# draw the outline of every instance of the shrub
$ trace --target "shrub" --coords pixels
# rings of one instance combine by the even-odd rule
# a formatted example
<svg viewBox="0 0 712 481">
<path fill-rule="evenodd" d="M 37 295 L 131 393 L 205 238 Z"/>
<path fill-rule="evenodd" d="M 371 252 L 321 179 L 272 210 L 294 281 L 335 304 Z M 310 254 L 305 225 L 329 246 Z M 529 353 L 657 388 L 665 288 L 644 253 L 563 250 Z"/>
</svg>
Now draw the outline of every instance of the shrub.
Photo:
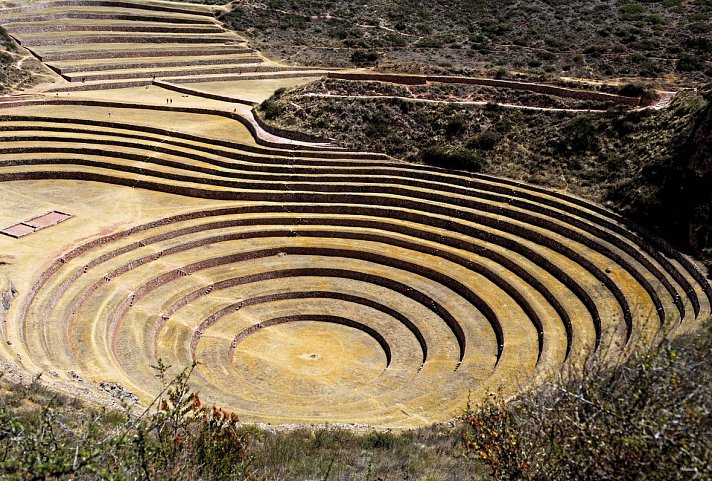
<svg viewBox="0 0 712 481">
<path fill-rule="evenodd" d="M 415 45 L 421 48 L 438 48 L 442 47 L 443 43 L 440 39 L 433 37 L 426 37 L 417 41 Z"/>
<path fill-rule="evenodd" d="M 712 279 L 712 248 L 706 248 L 708 249 L 703 249 L 702 253 L 703 263 L 707 271 L 707 275 L 708 279 Z"/>
<path fill-rule="evenodd" d="M 502 140 L 502 136 L 500 133 L 493 131 L 489 130 L 471 138 L 466 144 L 466 147 L 473 149 L 486 150 L 491 150 L 495 148 L 498 143 Z"/>
<path fill-rule="evenodd" d="M 463 131 L 465 127 L 466 123 L 466 118 L 463 116 L 458 114 L 448 119 L 446 127 L 446 131 L 448 135 L 454 135 L 459 133 Z"/>
<path fill-rule="evenodd" d="M 337 450 L 353 441 L 353 433 L 349 430 L 338 427 L 330 426 L 326 426 L 314 430 L 311 445 L 311 449 L 316 449 Z"/>
<path fill-rule="evenodd" d="M 704 62 L 700 57 L 692 55 L 687 55 L 680 58 L 676 66 L 676 70 L 683 72 L 689 72 L 701 70 L 704 66 Z"/>
<path fill-rule="evenodd" d="M 238 434 L 238 417 L 217 408 L 209 409 L 201 405 L 198 395 L 190 390 L 188 382 L 192 369 L 186 369 L 170 382 L 166 381 L 167 367 L 159 361 L 158 376 L 164 384 L 164 390 L 145 411 L 137 414 L 131 412 L 129 405 L 124 416 L 104 411 L 94 412 L 80 404 L 69 408 L 86 410 L 81 417 L 63 407 L 64 398 L 34 388 L 18 395 L 36 405 L 32 398 L 40 398 L 40 409 L 12 409 L 12 403 L 5 403 L 0 409 L 0 479 L 16 480 L 27 479 L 158 479 L 191 480 L 248 479 L 250 455 L 246 438 Z"/>
<path fill-rule="evenodd" d="M 525 479 L 528 468 L 525 451 L 517 428 L 513 420 L 511 410 L 507 408 L 503 401 L 491 400 L 474 412 L 468 408 L 468 412 L 463 416 L 463 421 L 467 429 L 463 436 L 464 448 L 466 453 L 477 458 L 490 468 L 492 477 L 496 480 L 507 479 L 515 480 Z"/>
<path fill-rule="evenodd" d="M 694 33 L 698 34 L 702 34 L 707 32 L 710 30 L 710 26 L 708 22 L 702 21 L 704 22 L 696 22 L 689 25 L 688 28 Z"/>
<path fill-rule="evenodd" d="M 353 51 L 350 60 L 354 65 L 361 67 L 366 67 L 376 65 L 380 57 L 378 53 L 372 50 L 364 50 L 361 49 Z"/>
<path fill-rule="evenodd" d="M 556 55 L 550 52 L 546 51 L 540 51 L 537 53 L 537 57 L 542 60 L 547 61 L 551 61 L 556 59 Z"/>
<path fill-rule="evenodd" d="M 11 38 L 5 29 L 1 26 L 0 27 L 0 41 L 6 42 L 11 41 Z"/>
<path fill-rule="evenodd" d="M 496 479 L 553 480 L 582 480 L 595 479 L 638 480 L 709 479 L 712 474 L 712 419 L 708 416 L 712 405 L 712 362 L 708 356 L 698 356 L 712 348 L 712 333 L 708 324 L 703 332 L 690 335 L 678 342 L 663 341 L 636 352 L 623 364 L 613 367 L 597 358 L 589 359 L 582 375 L 572 375 L 550 384 L 509 404 L 490 402 L 479 410 L 468 412 L 463 419 L 468 429 L 463 438 L 465 453 L 486 463 Z"/>
<path fill-rule="evenodd" d="M 565 125 L 562 130 L 562 134 L 559 141 L 558 150 L 562 153 L 568 154 L 575 153 L 580 153 L 595 150 L 599 143 L 598 135 L 592 121 L 589 117 L 579 116 Z"/>
<path fill-rule="evenodd" d="M 646 92 L 646 88 L 643 84 L 637 83 L 627 83 L 620 88 L 618 92 L 619 95 L 633 97 L 638 97 L 642 95 Z"/>
<path fill-rule="evenodd" d="M 608 47 L 605 45 L 596 44 L 598 45 L 591 45 L 587 47 L 584 49 L 584 53 L 588 54 L 594 57 L 598 57 L 604 53 L 608 51 Z"/>
<path fill-rule="evenodd" d="M 643 6 L 638 3 L 628 3 L 621 6 L 619 10 L 623 14 L 623 18 L 627 20 L 636 20 L 642 17 L 643 10 Z"/>
<path fill-rule="evenodd" d="M 647 104 L 653 102 L 657 97 L 655 90 L 640 83 L 627 83 L 620 88 L 618 92 L 619 95 L 631 97 L 640 97 L 643 104 Z"/>
<path fill-rule="evenodd" d="M 423 150 L 421 157 L 423 162 L 430 164 L 448 168 L 469 170 L 476 172 L 482 169 L 484 162 L 482 158 L 476 153 L 469 149 L 465 148 L 431 147 Z"/>
<path fill-rule="evenodd" d="M 272 120 L 276 118 L 283 112 L 285 107 L 278 101 L 286 91 L 286 88 L 278 88 L 274 93 L 274 94 L 260 104 L 259 109 L 264 116 L 268 120 Z"/>
<path fill-rule="evenodd" d="M 245 474 L 245 465 L 249 459 L 247 450 L 248 440 L 245 432 L 240 431 L 238 416 L 215 407 L 198 412 L 199 425 L 195 437 L 195 460 L 205 472 L 218 479 L 236 479 Z"/>
<path fill-rule="evenodd" d="M 494 77 L 496 79 L 503 79 L 507 77 L 508 75 L 508 70 L 503 67 L 501 67 L 496 70 Z"/>
<path fill-rule="evenodd" d="M 390 432 L 375 431 L 369 434 L 365 439 L 365 445 L 367 449 L 393 449 L 396 445 L 398 440 L 397 436 Z"/>
</svg>

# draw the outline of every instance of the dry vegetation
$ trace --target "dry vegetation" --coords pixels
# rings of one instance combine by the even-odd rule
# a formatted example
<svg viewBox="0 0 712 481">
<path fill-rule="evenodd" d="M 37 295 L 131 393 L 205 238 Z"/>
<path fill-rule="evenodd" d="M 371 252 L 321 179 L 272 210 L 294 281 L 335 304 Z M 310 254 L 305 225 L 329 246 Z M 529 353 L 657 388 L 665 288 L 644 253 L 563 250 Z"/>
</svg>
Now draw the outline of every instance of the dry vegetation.
<svg viewBox="0 0 712 481">
<path fill-rule="evenodd" d="M 672 341 L 666 340 L 635 352 L 628 361 L 612 369 L 604 367 L 594 359 L 589 361 L 583 374 L 562 375 L 560 379 L 507 405 L 494 401 L 463 418 L 469 429 L 465 437 L 469 454 L 487 464 L 494 479 L 539 480 L 563 479 L 667 480 L 712 479 L 712 374 L 712 364 L 708 356 L 697 356 L 712 349 L 712 334 L 709 324 L 702 332 Z"/>
<path fill-rule="evenodd" d="M 85 480 L 111 479 L 122 480 L 310 480 L 314 479 L 353 480 L 471 480 L 486 477 L 486 467 L 477 460 L 466 458 L 462 442 L 464 424 L 455 423 L 399 433 L 387 431 L 353 431 L 340 426 L 298 427 L 289 431 L 240 425 L 236 416 L 211 406 L 203 406 L 197 393 L 190 390 L 189 369 L 165 385 L 165 392 L 145 411 L 127 405 L 124 411 L 101 410 L 47 390 L 38 379 L 26 386 L 4 382 L 0 386 L 0 480 L 62 479 Z M 156 375 L 164 377 L 163 366 L 157 366 Z"/>
<path fill-rule="evenodd" d="M 479 0 L 475 1 L 453 0 L 442 2 L 371 0 L 363 2 L 349 2 L 337 0 L 299 1 L 270 0 L 264 3 L 245 1 L 233 3 L 231 12 L 222 16 L 224 22 L 253 40 L 268 55 L 293 62 L 314 65 L 377 65 L 383 69 L 460 73 L 473 72 L 506 75 L 519 71 L 531 77 L 570 76 L 586 78 L 635 77 L 663 77 L 673 73 L 693 82 L 709 79 L 712 28 L 710 22 L 711 4 L 705 1 L 687 2 L 676 0 L 641 2 L 610 0 L 603 2 L 586 2 L 567 0 L 539 0 L 532 2 Z"/>
<path fill-rule="evenodd" d="M 48 80 L 49 76 L 45 68 L 28 52 L 17 45 L 12 38 L 8 36 L 4 29 L 0 26 L 0 95 L 7 94 L 27 89 L 39 83 L 39 82 Z"/>
<path fill-rule="evenodd" d="M 188 372 L 166 384 L 166 391 L 148 411 L 103 411 L 45 390 L 38 381 L 26 386 L 4 383 L 0 392 L 0 478 L 10 480 L 50 479 L 235 480 L 492 480 L 681 479 L 712 480 L 712 425 L 709 414 L 712 409 L 712 362 L 708 356 L 698 356 L 712 349 L 712 332 L 709 324 L 701 331 L 672 341 L 664 339 L 648 348 L 642 347 L 626 362 L 611 368 L 592 358 L 583 374 L 565 375 L 507 405 L 496 400 L 470 411 L 451 424 L 398 433 L 381 431 L 359 433 L 334 426 L 279 431 L 240 425 L 233 416 L 200 404 L 198 395 L 190 390 Z"/>
</svg>

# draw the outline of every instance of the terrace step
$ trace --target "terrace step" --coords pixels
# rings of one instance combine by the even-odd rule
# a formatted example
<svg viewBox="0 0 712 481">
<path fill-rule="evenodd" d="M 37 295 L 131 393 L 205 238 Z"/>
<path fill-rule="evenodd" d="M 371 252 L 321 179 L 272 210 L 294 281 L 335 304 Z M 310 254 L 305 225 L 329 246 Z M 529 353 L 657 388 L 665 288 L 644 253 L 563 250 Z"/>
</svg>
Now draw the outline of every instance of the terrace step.
<svg viewBox="0 0 712 481">
<path fill-rule="evenodd" d="M 55 23 L 59 20 L 66 20 L 65 24 L 83 23 L 87 20 L 104 20 L 112 22 L 122 21 L 135 22 L 149 22 L 167 24 L 184 24 L 215 25 L 215 19 L 200 16 L 190 15 L 185 16 L 175 15 L 148 14 L 142 11 L 133 11 L 129 9 L 122 9 L 120 14 L 111 8 L 103 12 L 93 9 L 82 9 L 76 7 L 70 10 L 62 9 L 48 9 L 47 13 L 35 15 L 25 14 L 8 15 L 4 9 L 0 16 L 3 25 L 13 26 L 44 22 L 50 22 Z"/>
<path fill-rule="evenodd" d="M 252 49 L 247 48 L 242 44 L 226 46 L 205 47 L 172 45 L 168 47 L 164 46 L 150 46 L 145 44 L 125 45 L 107 45 L 105 49 L 99 50 L 87 50 L 83 47 L 78 51 L 72 51 L 64 45 L 61 51 L 42 49 L 34 49 L 43 62 L 121 59 L 133 59 L 137 58 L 158 59 L 169 57 L 184 57 L 188 56 L 197 57 L 231 55 L 253 53 Z"/>
<path fill-rule="evenodd" d="M 213 24 L 209 25 L 202 24 L 196 25 L 170 25 L 131 21 L 127 22 L 112 21 L 111 23 L 103 24 L 95 24 L 79 23 L 75 24 L 67 23 L 58 26 L 55 22 L 25 24 L 21 25 L 17 24 L 7 26 L 6 30 L 13 35 L 22 34 L 41 34 L 48 35 L 63 32 L 122 32 L 133 33 L 137 32 L 154 33 L 185 34 L 211 34 L 222 33 L 225 31 L 218 26 Z"/>
<path fill-rule="evenodd" d="M 263 61 L 260 57 L 253 55 L 249 52 L 233 55 L 216 56 L 212 58 L 204 59 L 200 57 L 192 56 L 146 59 L 137 62 L 135 59 L 114 59 L 111 63 L 107 63 L 106 60 L 95 61 L 67 62 L 51 62 L 51 67 L 58 69 L 60 74 L 69 74 L 82 71 L 89 72 L 97 72 L 110 70 L 145 69 L 154 69 L 170 67 L 190 67 L 206 65 L 213 65 L 249 63 L 260 63 Z"/>
<path fill-rule="evenodd" d="M 7 8 L 3 10 L 4 14 L 16 14 L 36 12 L 45 10 L 74 8 L 89 8 L 93 9 L 100 8 L 146 10 L 156 12 L 184 14 L 213 17 L 213 11 L 208 7 L 198 5 L 192 6 L 189 4 L 171 4 L 167 2 L 146 1 L 142 2 L 136 1 L 114 0 L 56 0 L 54 1 L 39 2 L 24 6 Z"/>
<path fill-rule="evenodd" d="M 197 76 L 233 74 L 237 75 L 268 72 L 268 73 L 277 72 L 293 69 L 289 67 L 265 66 L 259 64 L 262 60 L 248 57 L 245 62 L 238 61 L 233 64 L 222 64 L 218 67 L 211 65 L 189 65 L 184 68 L 174 68 L 168 69 L 164 67 L 139 69 L 120 69 L 108 71 L 83 71 L 61 74 L 71 82 L 136 79 L 145 78 L 173 78 L 185 76 Z"/>
<path fill-rule="evenodd" d="M 235 42 L 241 42 L 232 36 L 221 34 L 195 35 L 175 34 L 113 35 L 80 34 L 81 32 L 70 37 L 61 34 L 25 35 L 17 42 L 24 47 L 29 48 L 53 46 L 78 45 L 91 45 L 95 47 L 104 44 L 132 44 L 187 45 L 229 45 Z"/>
</svg>

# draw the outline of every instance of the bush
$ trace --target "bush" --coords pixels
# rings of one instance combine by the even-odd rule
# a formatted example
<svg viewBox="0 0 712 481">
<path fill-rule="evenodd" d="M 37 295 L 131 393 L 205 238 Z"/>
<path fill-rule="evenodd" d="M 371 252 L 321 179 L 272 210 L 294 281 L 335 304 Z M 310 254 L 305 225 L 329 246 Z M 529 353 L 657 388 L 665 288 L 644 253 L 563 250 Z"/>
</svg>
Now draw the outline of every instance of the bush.
<svg viewBox="0 0 712 481">
<path fill-rule="evenodd" d="M 629 3 L 621 6 L 619 10 L 623 15 L 624 20 L 636 20 L 642 17 L 643 10 L 643 6 L 638 3 Z"/>
<path fill-rule="evenodd" d="M 441 39 L 434 37 L 426 37 L 421 39 L 416 42 L 415 46 L 421 48 L 438 48 L 442 47 L 443 43 Z"/>
<path fill-rule="evenodd" d="M 367 449 L 392 449 L 396 446 L 398 439 L 395 435 L 390 432 L 385 432 L 377 431 L 371 433 L 367 436 L 365 440 L 365 444 Z"/>
<path fill-rule="evenodd" d="M 481 170 L 484 164 L 483 159 L 476 153 L 469 149 L 465 148 L 431 147 L 423 150 L 421 157 L 423 162 L 433 165 L 455 169 L 462 169 L 476 172 Z"/>
<path fill-rule="evenodd" d="M 643 104 L 649 103 L 653 101 L 658 97 L 654 89 L 646 86 L 640 83 L 627 83 L 620 88 L 618 92 L 619 95 L 631 97 L 640 97 Z"/>
<path fill-rule="evenodd" d="M 486 151 L 493 150 L 502 139 L 502 135 L 500 133 L 490 130 L 471 138 L 466 144 L 466 148 L 467 147 L 471 149 L 488 150 Z"/>
<path fill-rule="evenodd" d="M 552 480 L 639 480 L 710 479 L 712 474 L 712 419 L 709 415 L 712 405 L 712 360 L 707 356 L 699 356 L 712 350 L 712 333 L 709 324 L 702 333 L 692 334 L 678 342 L 663 341 L 653 347 L 636 352 L 624 364 L 611 368 L 597 358 L 589 360 L 583 374 L 550 384 L 509 404 L 491 402 L 478 411 L 469 412 L 463 417 L 468 430 L 463 439 L 465 452 L 488 465 L 495 479 Z"/>
<path fill-rule="evenodd" d="M 605 45 L 595 44 L 589 46 L 584 49 L 584 53 L 587 54 L 591 55 L 593 57 L 599 57 L 604 53 L 608 52 L 608 47 Z"/>
<path fill-rule="evenodd" d="M 688 72 L 697 71 L 703 69 L 704 65 L 703 60 L 699 57 L 691 55 L 687 55 L 679 59 L 679 60 L 676 66 L 676 70 L 683 72 Z"/>
<path fill-rule="evenodd" d="M 380 57 L 380 56 L 377 52 L 370 50 L 363 50 L 359 49 L 354 51 L 351 56 L 350 61 L 355 65 L 361 67 L 366 67 L 376 65 Z"/>
<path fill-rule="evenodd" d="M 507 479 L 517 480 L 524 479 L 527 472 L 528 466 L 526 459 L 527 454 L 524 449 L 518 430 L 514 424 L 510 411 L 502 401 L 491 400 L 474 413 L 469 407 L 468 412 L 463 416 L 463 421 L 467 428 L 463 436 L 464 448 L 466 453 L 477 458 L 490 468 L 492 477 L 496 480 Z"/>
<path fill-rule="evenodd" d="M 638 97 L 642 95 L 646 92 L 646 87 L 639 83 L 627 83 L 620 88 L 618 92 L 619 95 L 631 97 Z"/>
<path fill-rule="evenodd" d="M 494 78 L 497 79 L 503 79 L 507 77 L 508 75 L 508 70 L 503 67 L 499 67 L 494 74 Z"/>
<path fill-rule="evenodd" d="M 259 109 L 263 115 L 267 120 L 272 120 L 276 118 L 284 111 L 284 106 L 278 101 L 283 95 L 286 91 L 286 88 L 280 88 L 275 91 L 273 95 L 268 98 L 261 103 Z"/>
<path fill-rule="evenodd" d="M 559 141 L 558 149 L 562 154 L 580 153 L 595 150 L 599 144 L 598 135 L 592 121 L 589 117 L 581 116 L 569 122 L 563 127 L 561 138 Z"/>
<path fill-rule="evenodd" d="M 463 131 L 465 127 L 466 122 L 466 118 L 463 116 L 458 114 L 450 118 L 447 123 L 446 127 L 446 131 L 448 135 L 454 135 L 459 133 Z"/>
<path fill-rule="evenodd" d="M 211 409 L 198 411 L 197 416 L 200 421 L 195 438 L 195 462 L 207 473 L 216 479 L 239 479 L 244 473 L 246 464 L 249 459 L 247 450 L 248 440 L 247 436 L 239 427 L 239 420 L 236 414 L 227 412 L 215 407 Z"/>
<path fill-rule="evenodd" d="M 166 382 L 166 367 L 159 360 L 158 376 L 164 383 L 164 391 L 143 413 L 133 414 L 128 406 L 124 416 L 104 411 L 92 412 L 86 407 L 79 417 L 74 413 L 68 414 L 62 398 L 33 386 L 19 396 L 26 401 L 32 396 L 30 405 L 41 403 L 39 409 L 12 409 L 12 402 L 0 406 L 0 479 L 16 480 L 33 479 L 67 479 L 86 480 L 105 479 L 242 480 L 250 477 L 248 444 L 244 436 L 239 434 L 237 416 L 214 407 L 209 409 L 201 405 L 198 395 L 190 391 L 188 382 L 192 369 L 186 369 L 170 382 Z"/>
</svg>

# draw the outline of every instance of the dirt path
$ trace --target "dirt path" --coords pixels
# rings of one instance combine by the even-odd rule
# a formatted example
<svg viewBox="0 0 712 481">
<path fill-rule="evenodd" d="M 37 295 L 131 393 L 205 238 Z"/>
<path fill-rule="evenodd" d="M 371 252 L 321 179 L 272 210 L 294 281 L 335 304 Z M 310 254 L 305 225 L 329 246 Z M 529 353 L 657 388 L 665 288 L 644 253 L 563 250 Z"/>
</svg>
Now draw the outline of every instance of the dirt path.
<svg viewBox="0 0 712 481">
<path fill-rule="evenodd" d="M 525 110 L 559 112 L 579 112 L 604 111 L 607 109 L 584 109 L 562 108 L 541 107 L 483 101 L 455 101 L 415 98 L 399 96 L 379 95 L 358 95 L 352 96 L 348 95 L 328 94 L 311 93 L 302 95 L 305 97 L 343 98 L 376 99 L 396 99 L 417 102 L 441 104 L 462 105 L 482 106 L 494 104 L 500 107 Z"/>
</svg>

